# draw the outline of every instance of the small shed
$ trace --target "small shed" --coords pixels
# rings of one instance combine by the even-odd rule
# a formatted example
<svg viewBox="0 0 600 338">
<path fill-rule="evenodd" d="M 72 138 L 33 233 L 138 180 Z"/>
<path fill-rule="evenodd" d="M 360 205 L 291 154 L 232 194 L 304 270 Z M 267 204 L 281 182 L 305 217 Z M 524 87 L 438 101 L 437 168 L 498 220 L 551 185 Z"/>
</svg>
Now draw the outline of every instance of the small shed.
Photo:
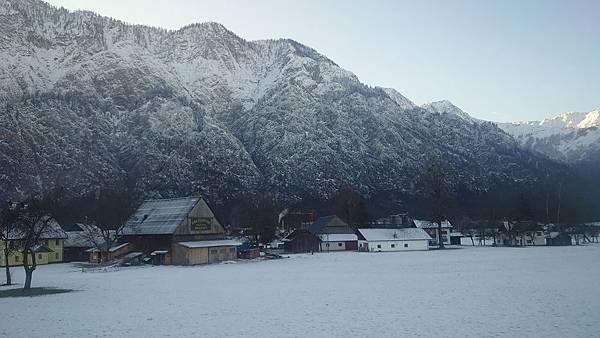
<svg viewBox="0 0 600 338">
<path fill-rule="evenodd" d="M 366 228 L 368 229 L 358 229 L 358 235 L 359 251 L 373 252 L 396 251 L 429 250 L 429 242 L 432 238 L 422 229 L 417 228 L 381 229 Z"/>
<path fill-rule="evenodd" d="M 181 265 L 194 265 L 214 263 L 237 259 L 237 247 L 243 243 L 233 240 L 203 240 L 199 241 L 178 242 L 173 246 L 172 259 L 172 264 Z"/>
</svg>

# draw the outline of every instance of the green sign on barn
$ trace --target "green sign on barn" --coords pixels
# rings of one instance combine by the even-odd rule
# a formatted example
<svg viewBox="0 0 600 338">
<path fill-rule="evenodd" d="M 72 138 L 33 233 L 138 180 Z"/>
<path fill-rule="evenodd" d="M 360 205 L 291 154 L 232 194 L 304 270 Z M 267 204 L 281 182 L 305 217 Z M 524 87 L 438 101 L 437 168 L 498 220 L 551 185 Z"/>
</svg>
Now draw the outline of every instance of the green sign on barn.
<svg viewBox="0 0 600 338">
<path fill-rule="evenodd" d="M 206 231 L 211 229 L 212 222 L 213 218 L 211 217 L 192 217 L 191 220 L 191 230 L 194 231 Z"/>
</svg>

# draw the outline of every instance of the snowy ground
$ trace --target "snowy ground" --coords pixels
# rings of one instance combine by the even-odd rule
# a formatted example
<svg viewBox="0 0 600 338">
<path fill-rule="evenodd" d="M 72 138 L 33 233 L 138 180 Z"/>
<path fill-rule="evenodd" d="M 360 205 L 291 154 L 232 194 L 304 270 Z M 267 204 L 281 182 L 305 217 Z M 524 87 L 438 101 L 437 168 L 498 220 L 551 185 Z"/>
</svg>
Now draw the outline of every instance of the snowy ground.
<svg viewBox="0 0 600 338">
<path fill-rule="evenodd" d="M 600 330 L 600 245 L 575 247 L 469 248 L 441 251 L 386 253 L 327 253 L 311 255 L 294 255 L 289 259 L 194 267 L 139 267 L 110 272 L 83 273 L 69 263 L 39 267 L 34 276 L 34 286 L 53 286 L 81 291 L 33 298 L 0 298 L 0 337 L 60 337 L 116 336 L 121 337 L 193 336 L 216 337 L 243 336 L 257 337 L 263 335 L 280 337 L 315 336 L 335 337 L 368 336 L 396 337 L 401 336 L 444 337 L 599 337 Z M 22 268 L 14 268 L 17 281 L 23 281 Z"/>
</svg>

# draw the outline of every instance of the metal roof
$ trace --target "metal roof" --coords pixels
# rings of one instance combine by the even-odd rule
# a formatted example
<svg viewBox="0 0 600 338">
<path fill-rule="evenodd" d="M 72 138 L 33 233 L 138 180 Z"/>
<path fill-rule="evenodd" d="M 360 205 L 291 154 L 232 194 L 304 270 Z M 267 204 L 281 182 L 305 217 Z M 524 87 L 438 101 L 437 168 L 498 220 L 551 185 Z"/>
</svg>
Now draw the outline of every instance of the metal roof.
<svg viewBox="0 0 600 338">
<path fill-rule="evenodd" d="M 147 200 L 138 208 L 136 212 L 128 221 L 123 230 L 123 235 L 174 234 L 179 225 L 183 222 L 194 207 L 202 197 L 183 197 L 185 198 L 163 199 Z"/>
<path fill-rule="evenodd" d="M 176 243 L 178 244 L 188 248 L 204 248 L 208 247 L 231 246 L 238 246 L 242 245 L 242 243 L 238 241 L 234 240 L 208 240 L 204 241 L 198 241 L 180 242 Z"/>
<path fill-rule="evenodd" d="M 361 235 L 368 241 L 387 241 L 410 240 L 429 240 L 433 239 L 422 229 L 416 228 L 382 229 L 364 228 L 366 229 L 358 229 Z"/>
</svg>

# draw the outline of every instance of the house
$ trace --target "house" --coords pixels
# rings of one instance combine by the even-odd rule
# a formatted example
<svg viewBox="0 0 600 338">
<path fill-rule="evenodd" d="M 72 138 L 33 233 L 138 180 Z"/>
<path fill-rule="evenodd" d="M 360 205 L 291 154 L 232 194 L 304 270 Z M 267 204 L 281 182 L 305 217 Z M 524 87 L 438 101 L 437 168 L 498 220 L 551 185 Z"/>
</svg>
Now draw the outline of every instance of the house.
<svg viewBox="0 0 600 338">
<path fill-rule="evenodd" d="M 319 237 L 305 229 L 296 229 L 282 239 L 284 251 L 292 253 L 318 252 L 320 248 L 321 241 Z"/>
<path fill-rule="evenodd" d="M 424 250 L 428 250 L 431 237 L 425 230 L 418 228 L 401 228 L 397 229 L 379 228 L 368 228 L 364 229 L 358 229 L 358 235 L 359 251 L 372 252 L 397 251 Z"/>
<path fill-rule="evenodd" d="M 345 222 L 337 216 L 333 215 L 319 218 L 308 227 L 308 231 L 316 236 L 320 239 L 319 247 L 320 251 L 333 251 L 356 250 L 358 249 L 358 238 L 353 229 Z"/>
<path fill-rule="evenodd" d="M 64 255 L 64 241 L 67 237 L 66 233 L 65 233 L 56 221 L 51 221 L 43 231 L 40 236 L 37 244 L 33 249 L 34 253 L 36 256 L 36 264 L 39 265 L 62 262 Z M 19 248 L 18 252 L 14 250 L 7 260 L 4 254 L 4 246 L 7 244 L 3 241 L 0 242 L 0 266 L 6 266 L 6 262 L 8 261 L 9 266 L 17 266 L 23 264 L 23 256 L 20 250 L 23 235 L 17 231 L 13 231 L 9 236 L 8 246 Z M 29 258 L 29 262 L 33 261 L 31 255 Z"/>
<path fill-rule="evenodd" d="M 430 235 L 431 239 L 429 245 L 434 246 L 438 246 L 438 224 L 430 221 L 422 220 L 415 220 L 413 221 L 417 229 L 418 228 L 424 230 Z M 441 224 L 441 236 L 443 243 L 447 245 L 451 243 L 451 234 L 453 226 L 448 220 L 444 220 Z"/>
<path fill-rule="evenodd" d="M 225 229 L 217 219 L 203 197 L 194 196 L 181 198 L 145 200 L 142 204 L 128 221 L 123 229 L 122 234 L 123 241 L 131 244 L 130 250 L 145 253 L 152 256 L 152 261 L 167 264 L 186 265 L 205 264 L 234 259 L 237 257 L 237 248 L 241 243 L 229 240 L 225 235 Z"/>
<path fill-rule="evenodd" d="M 497 244 L 501 246 L 546 246 L 546 236 L 543 224 L 532 221 L 505 221 L 498 234 Z"/>
</svg>

